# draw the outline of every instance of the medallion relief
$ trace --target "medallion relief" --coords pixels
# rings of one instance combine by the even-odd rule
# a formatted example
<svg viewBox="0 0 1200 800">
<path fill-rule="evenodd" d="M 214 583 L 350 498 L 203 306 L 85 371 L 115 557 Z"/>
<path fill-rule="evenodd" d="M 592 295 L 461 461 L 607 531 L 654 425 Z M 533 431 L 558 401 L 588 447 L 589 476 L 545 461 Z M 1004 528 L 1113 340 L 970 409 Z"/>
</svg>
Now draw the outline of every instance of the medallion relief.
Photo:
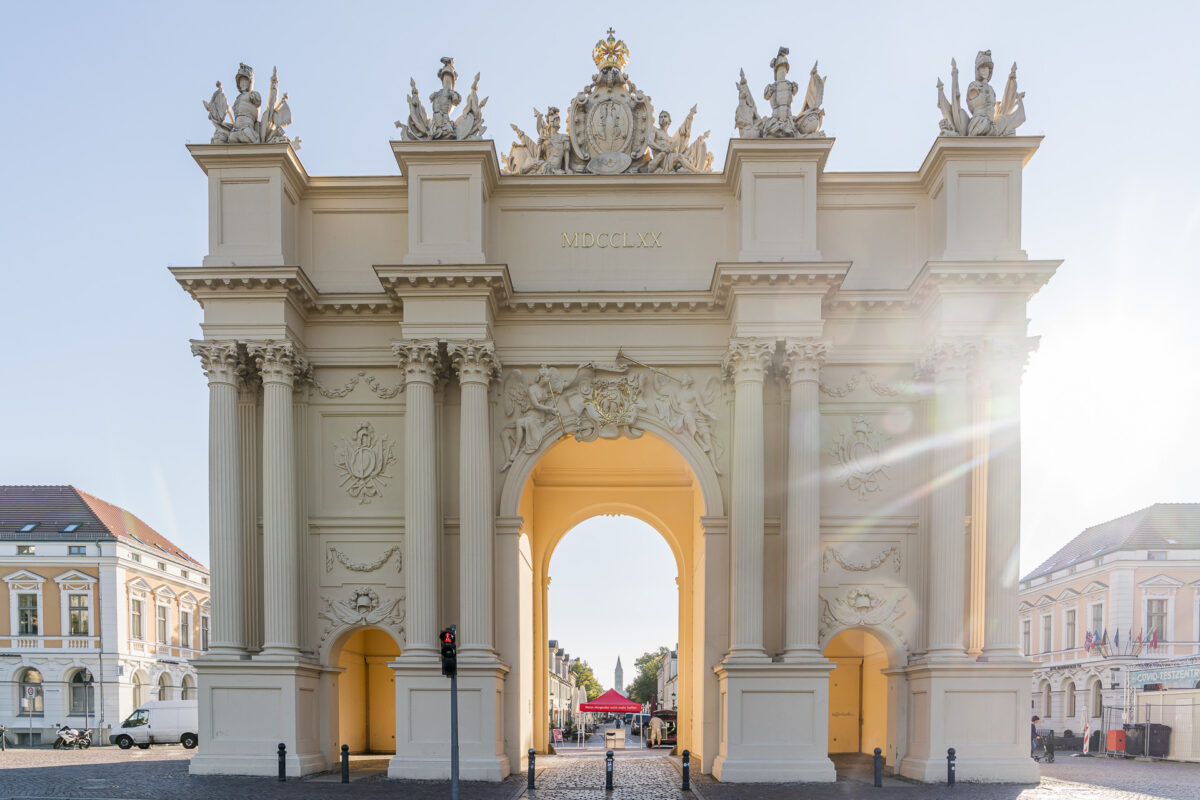
<svg viewBox="0 0 1200 800">
<path fill-rule="evenodd" d="M 349 440 L 343 437 L 342 444 L 335 448 L 335 465 L 341 478 L 340 484 L 351 498 L 356 499 L 361 504 L 367 504 L 374 498 L 381 497 L 383 488 L 387 487 L 387 479 L 392 477 L 386 470 L 396 461 L 393 444 L 386 435 L 378 439 L 372 424 L 364 421 L 358 425 L 353 437 Z"/>
<path fill-rule="evenodd" d="M 840 485 L 855 493 L 860 501 L 865 501 L 870 494 L 881 491 L 881 479 L 888 478 L 888 466 L 884 461 L 884 450 L 889 439 L 875 429 L 865 415 L 855 415 L 849 431 L 843 431 L 831 445 L 829 451 L 838 464 Z"/>
</svg>

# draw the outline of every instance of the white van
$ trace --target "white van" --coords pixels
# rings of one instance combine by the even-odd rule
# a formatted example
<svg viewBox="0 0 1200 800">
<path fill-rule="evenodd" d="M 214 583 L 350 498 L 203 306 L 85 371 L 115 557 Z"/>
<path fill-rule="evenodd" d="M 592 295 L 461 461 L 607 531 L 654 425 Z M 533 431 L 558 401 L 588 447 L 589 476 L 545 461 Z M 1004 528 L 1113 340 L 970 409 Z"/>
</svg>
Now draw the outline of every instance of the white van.
<svg viewBox="0 0 1200 800">
<path fill-rule="evenodd" d="M 148 701 L 135 710 L 118 728 L 109 735 L 109 742 L 127 750 L 136 744 L 139 748 L 146 749 L 152 744 L 168 744 L 179 743 L 189 749 L 196 747 L 198 740 L 198 706 L 196 700 L 169 700 L 165 701 Z"/>
</svg>

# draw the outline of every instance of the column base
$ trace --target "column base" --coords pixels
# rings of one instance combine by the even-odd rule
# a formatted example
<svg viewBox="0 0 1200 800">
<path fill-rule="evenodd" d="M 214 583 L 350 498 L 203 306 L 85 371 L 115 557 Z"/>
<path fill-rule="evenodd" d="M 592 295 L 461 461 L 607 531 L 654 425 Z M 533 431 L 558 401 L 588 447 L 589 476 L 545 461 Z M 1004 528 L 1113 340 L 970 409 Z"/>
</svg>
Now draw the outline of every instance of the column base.
<svg viewBox="0 0 1200 800">
<path fill-rule="evenodd" d="M 199 751 L 189 764 L 189 773 L 196 775 L 250 775 L 273 776 L 278 774 L 278 744 L 286 746 L 286 775 L 296 777 L 326 770 L 330 767 L 319 745 L 318 703 L 320 666 L 299 660 L 278 661 L 215 656 L 211 653 L 193 662 L 198 675 Z"/>
<path fill-rule="evenodd" d="M 956 779 L 962 781 L 1036 783 L 1039 779 L 1039 768 L 1029 757 L 1029 724 L 1032 665 L 1026 662 L 995 664 L 956 660 L 952 663 L 929 661 L 901 668 L 908 680 L 908 754 L 901 760 L 899 772 L 904 777 L 932 783 L 945 781 L 947 774 L 947 749 L 953 747 L 956 751 Z"/>
<path fill-rule="evenodd" d="M 829 674 L 834 664 L 819 656 L 804 661 L 748 663 L 728 658 L 714 669 L 718 677 L 721 726 L 718 735 L 718 753 L 713 763 L 712 773 L 719 781 L 737 783 L 772 782 L 835 782 L 835 768 L 827 753 Z"/>
<path fill-rule="evenodd" d="M 450 678 L 441 675 L 440 662 L 423 657 L 407 659 L 403 656 L 390 664 L 396 676 L 396 755 L 389 761 L 388 778 L 411 780 L 442 780 L 450 777 Z M 462 780 L 499 782 L 508 776 L 511 770 L 501 734 L 504 680 L 509 668 L 493 658 L 458 662 L 459 773 Z"/>
</svg>

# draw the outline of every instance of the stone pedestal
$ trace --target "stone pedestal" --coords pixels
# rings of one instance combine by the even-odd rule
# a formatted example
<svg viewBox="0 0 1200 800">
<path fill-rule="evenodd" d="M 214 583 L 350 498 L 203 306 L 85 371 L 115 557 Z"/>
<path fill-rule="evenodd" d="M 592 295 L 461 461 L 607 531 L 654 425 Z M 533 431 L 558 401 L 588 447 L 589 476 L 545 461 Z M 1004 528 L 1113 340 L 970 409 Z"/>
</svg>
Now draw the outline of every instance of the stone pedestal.
<svg viewBox="0 0 1200 800">
<path fill-rule="evenodd" d="M 905 777 L 926 782 L 940 782 L 946 779 L 948 747 L 956 748 L 957 779 L 963 781 L 1035 783 L 1039 775 L 1037 764 L 1029 758 L 1029 727 L 1032 666 L 1023 660 L 1004 663 L 916 664 L 904 669 L 909 682 L 908 752 L 900 764 L 900 773 Z"/>
<path fill-rule="evenodd" d="M 199 750 L 190 762 L 189 773 L 195 775 L 228 774 L 276 776 L 278 769 L 278 744 L 286 745 L 286 771 L 288 776 L 296 777 L 326 770 L 329 766 L 319 742 L 319 681 L 321 668 L 309 662 L 277 659 L 255 659 L 215 657 L 210 655 L 194 660 L 199 686 Z"/>
<path fill-rule="evenodd" d="M 411 780 L 442 780 L 450 777 L 450 678 L 441 675 L 439 662 L 423 658 L 410 660 L 402 657 L 390 664 L 396 675 L 396 755 L 389 761 L 388 778 Z M 460 778 L 465 781 L 501 781 L 510 774 L 510 763 L 503 749 L 502 717 L 504 680 L 509 667 L 495 661 L 464 662 L 460 657 L 458 678 L 459 762 Z"/>
<path fill-rule="evenodd" d="M 739 664 L 728 660 L 715 669 L 718 678 L 721 725 L 719 751 L 712 768 L 712 775 L 722 782 L 832 782 L 836 780 L 835 767 L 828 757 L 826 732 L 829 709 L 829 675 L 834 665 L 822 658 L 800 663 Z"/>
</svg>

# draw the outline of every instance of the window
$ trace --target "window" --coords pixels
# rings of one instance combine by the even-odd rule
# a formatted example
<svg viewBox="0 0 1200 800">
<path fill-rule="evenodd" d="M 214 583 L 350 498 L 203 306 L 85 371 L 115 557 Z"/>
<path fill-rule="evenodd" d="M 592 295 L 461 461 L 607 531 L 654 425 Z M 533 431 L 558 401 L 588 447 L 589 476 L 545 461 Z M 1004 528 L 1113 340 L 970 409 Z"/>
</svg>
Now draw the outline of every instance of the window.
<svg viewBox="0 0 1200 800">
<path fill-rule="evenodd" d="M 126 728 L 137 727 L 145 725 L 149 722 L 149 711 L 146 709 L 138 709 L 123 722 L 121 727 Z M 140 706 L 142 703 L 140 696 L 142 685 L 139 678 L 136 675 L 134 679 L 135 691 L 135 704 Z"/>
<path fill-rule="evenodd" d="M 172 686 L 169 674 L 164 672 L 160 677 L 158 684 L 158 698 L 160 701 L 172 699 Z"/>
<path fill-rule="evenodd" d="M 69 555 L 77 555 L 79 556 L 86 555 L 86 546 L 82 545 L 71 545 L 68 547 Z"/>
<path fill-rule="evenodd" d="M 131 600 L 130 621 L 130 634 L 133 639 L 144 639 L 143 601 L 138 599 Z"/>
<path fill-rule="evenodd" d="M 1064 635 L 1064 649 L 1074 649 L 1076 646 L 1076 610 L 1070 609 L 1065 612 Z"/>
<path fill-rule="evenodd" d="M 207 577 L 202 577 L 200 582 L 204 585 L 207 585 L 209 581 Z"/>
<path fill-rule="evenodd" d="M 17 545 L 17 555 L 36 555 L 36 545 Z"/>
<path fill-rule="evenodd" d="M 85 670 L 78 670 L 70 681 L 70 715 L 90 715 L 95 713 L 94 686 L 90 674 Z"/>
<path fill-rule="evenodd" d="M 188 611 L 181 611 L 180 616 L 180 647 L 191 648 L 191 639 L 192 613 Z"/>
<path fill-rule="evenodd" d="M 1031 621 L 1027 619 L 1022 621 L 1022 653 L 1027 656 L 1031 654 Z"/>
<path fill-rule="evenodd" d="M 61 532 L 66 533 L 72 533 L 76 531 L 80 528 L 80 523 L 71 523 L 63 527 Z"/>
<path fill-rule="evenodd" d="M 17 595 L 18 615 L 18 634 L 35 636 L 39 634 L 38 601 L 38 595 L 33 593 L 21 593 Z"/>
<path fill-rule="evenodd" d="M 1047 653 L 1051 651 L 1052 618 L 1049 614 L 1042 617 L 1041 642 L 1040 652 Z"/>
<path fill-rule="evenodd" d="M 166 606 L 160 605 L 156 605 L 156 641 L 163 644 L 169 644 L 169 610 Z"/>
<path fill-rule="evenodd" d="M 1065 689 L 1065 715 L 1068 720 L 1074 720 L 1077 714 L 1075 686 L 1073 682 L 1067 682 Z"/>
<path fill-rule="evenodd" d="M 43 716 L 44 712 L 43 703 L 43 676 L 38 670 L 30 668 L 23 673 L 19 682 L 20 716 Z"/>
<path fill-rule="evenodd" d="M 137 553 L 132 553 L 130 557 L 134 562 L 141 563 L 142 559 L 141 554 Z"/>
<path fill-rule="evenodd" d="M 1104 627 L 1104 607 L 1102 603 L 1098 603 L 1090 606 L 1091 616 L 1091 629 L 1093 633 L 1102 634 Z"/>
<path fill-rule="evenodd" d="M 1042 689 L 1042 716 L 1047 722 L 1052 715 L 1052 696 L 1050 682 L 1045 682 Z"/>
<path fill-rule="evenodd" d="M 1103 710 L 1102 687 L 1102 682 L 1097 678 L 1092 684 L 1091 689 L 1091 717 L 1102 717 Z"/>
<path fill-rule="evenodd" d="M 69 599 L 69 635 L 89 635 L 90 631 L 89 621 L 88 594 L 70 594 Z"/>
<path fill-rule="evenodd" d="M 180 576 L 185 579 L 189 577 L 189 574 L 187 570 L 180 569 Z"/>
<path fill-rule="evenodd" d="M 26 523 L 21 526 L 18 530 L 18 532 L 25 533 L 31 532 L 36 529 L 39 523 Z"/>
<path fill-rule="evenodd" d="M 186 675 L 182 678 L 181 687 L 181 700 L 193 700 L 197 699 L 196 687 L 194 679 L 190 675 Z"/>
<path fill-rule="evenodd" d="M 202 614 L 200 618 L 200 634 L 201 638 L 200 645 L 202 650 L 207 651 L 209 648 L 209 615 Z"/>
<path fill-rule="evenodd" d="M 159 561 L 157 564 L 157 569 L 166 573 L 167 569 L 166 563 Z"/>
<path fill-rule="evenodd" d="M 1147 607 L 1146 627 L 1147 635 L 1152 631 L 1157 630 L 1159 642 L 1167 641 L 1167 599 L 1163 598 L 1147 599 Z"/>
<path fill-rule="evenodd" d="M 1158 561 L 1163 561 L 1167 560 L 1167 551 L 1148 551 L 1147 556 L 1147 560 Z"/>
</svg>

